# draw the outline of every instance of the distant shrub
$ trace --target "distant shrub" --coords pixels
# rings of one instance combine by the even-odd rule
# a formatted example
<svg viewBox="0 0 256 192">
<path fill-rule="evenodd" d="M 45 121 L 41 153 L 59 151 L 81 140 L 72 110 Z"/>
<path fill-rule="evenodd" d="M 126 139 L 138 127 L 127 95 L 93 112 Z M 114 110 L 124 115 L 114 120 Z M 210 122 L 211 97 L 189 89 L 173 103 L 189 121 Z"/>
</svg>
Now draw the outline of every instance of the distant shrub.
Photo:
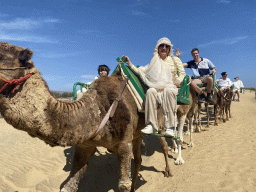
<svg viewBox="0 0 256 192">
<path fill-rule="evenodd" d="M 61 98 L 73 97 L 73 92 L 66 92 L 60 93 L 62 92 L 51 91 L 51 92 L 56 98 L 60 98 L 63 97 Z"/>
</svg>

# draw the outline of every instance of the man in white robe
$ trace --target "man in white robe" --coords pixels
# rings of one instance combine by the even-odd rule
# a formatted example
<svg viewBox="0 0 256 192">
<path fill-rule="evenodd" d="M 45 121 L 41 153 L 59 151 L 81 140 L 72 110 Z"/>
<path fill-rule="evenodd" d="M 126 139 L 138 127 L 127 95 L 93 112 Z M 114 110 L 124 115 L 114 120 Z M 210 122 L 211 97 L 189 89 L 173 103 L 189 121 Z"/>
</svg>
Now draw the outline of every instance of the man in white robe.
<svg viewBox="0 0 256 192">
<path fill-rule="evenodd" d="M 172 137 L 175 135 L 175 124 L 177 108 L 177 103 L 178 87 L 183 79 L 179 80 L 173 80 L 173 72 L 171 66 L 175 65 L 178 69 L 177 62 L 183 64 L 178 57 L 173 57 L 173 51 L 172 46 L 173 46 L 168 38 L 161 38 L 157 43 L 156 47 L 155 47 L 151 61 L 148 65 L 137 68 L 130 61 L 129 57 L 125 56 L 126 60 L 125 62 L 131 67 L 131 69 L 137 73 L 149 88 L 146 93 L 144 102 L 145 110 L 145 121 L 146 127 L 140 131 L 145 134 L 151 134 L 158 131 L 157 109 L 161 106 L 164 114 L 166 132 L 165 136 Z M 182 67 L 185 75 L 185 73 L 183 66 Z"/>
</svg>

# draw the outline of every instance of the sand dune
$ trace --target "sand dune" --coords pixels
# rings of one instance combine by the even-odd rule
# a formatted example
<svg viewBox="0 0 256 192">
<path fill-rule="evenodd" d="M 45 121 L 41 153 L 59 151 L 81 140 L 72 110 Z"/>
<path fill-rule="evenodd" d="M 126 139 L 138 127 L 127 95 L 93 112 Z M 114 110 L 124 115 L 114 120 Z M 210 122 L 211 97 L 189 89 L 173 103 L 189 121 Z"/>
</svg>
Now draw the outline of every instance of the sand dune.
<svg viewBox="0 0 256 192">
<path fill-rule="evenodd" d="M 188 191 L 255 191 L 256 187 L 256 102 L 254 93 L 249 91 L 241 95 L 241 102 L 232 102 L 232 116 L 231 120 L 225 123 L 220 123 L 218 127 L 212 125 L 208 128 L 203 127 L 202 132 L 193 134 L 195 147 L 189 149 L 185 144 L 182 153 L 185 164 L 178 166 L 174 165 L 174 160 L 178 155 L 169 152 L 169 160 L 171 167 L 173 177 L 169 178 L 164 177 L 163 172 L 165 167 L 164 160 L 159 143 L 157 138 L 150 136 L 144 138 L 146 144 L 146 148 L 142 157 L 143 160 L 137 183 L 137 192 L 174 191 L 184 192 Z M 68 176 L 71 167 L 71 163 L 75 148 L 73 147 L 66 148 L 56 147 L 52 148 L 37 138 L 32 138 L 25 132 L 14 129 L 11 125 L 8 125 L 0 116 L 0 146 L 1 150 L 0 157 L 0 191 L 5 192 L 12 192 L 16 191 L 23 192 L 58 192 L 60 186 Z M 87 172 L 80 183 L 78 192 L 111 191 L 118 191 L 118 166 L 116 155 L 108 153 L 104 148 L 99 148 L 95 155 L 91 158 Z M 189 136 L 184 137 L 185 142 L 189 142 Z"/>
</svg>

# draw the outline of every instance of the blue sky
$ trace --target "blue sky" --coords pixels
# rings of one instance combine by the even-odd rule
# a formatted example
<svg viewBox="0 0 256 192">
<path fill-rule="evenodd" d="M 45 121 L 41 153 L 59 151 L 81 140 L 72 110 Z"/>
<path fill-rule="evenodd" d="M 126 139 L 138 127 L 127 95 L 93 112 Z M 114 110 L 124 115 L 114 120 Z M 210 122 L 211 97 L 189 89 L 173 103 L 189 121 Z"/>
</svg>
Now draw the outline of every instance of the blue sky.
<svg viewBox="0 0 256 192">
<path fill-rule="evenodd" d="M 44 78 L 47 82 L 51 90 L 72 91 L 74 82 L 91 82 L 97 74 L 97 66 L 104 63 L 111 68 L 111 73 L 117 64 L 116 58 L 127 54 L 134 65 L 145 65 L 150 62 L 156 42 L 163 37 L 169 38 L 174 46 L 174 49 L 179 48 L 182 54 L 181 59 L 184 63 L 192 59 L 190 52 L 195 47 L 199 48 L 201 57 L 209 58 L 217 68 L 217 79 L 222 71 L 226 71 L 233 82 L 235 76 L 239 76 L 246 87 L 256 87 L 256 69 L 255 65 L 256 57 L 255 51 L 256 39 L 256 4 L 254 0 L 239 1 L 235 0 L 171 0 L 167 1 L 139 0 L 58 0 L 52 1 L 48 0 L 32 1 L 0 0 L 0 40 L 34 50 L 34 54 L 32 59 Z M 192 75 L 191 69 L 186 69 L 187 74 Z"/>
</svg>

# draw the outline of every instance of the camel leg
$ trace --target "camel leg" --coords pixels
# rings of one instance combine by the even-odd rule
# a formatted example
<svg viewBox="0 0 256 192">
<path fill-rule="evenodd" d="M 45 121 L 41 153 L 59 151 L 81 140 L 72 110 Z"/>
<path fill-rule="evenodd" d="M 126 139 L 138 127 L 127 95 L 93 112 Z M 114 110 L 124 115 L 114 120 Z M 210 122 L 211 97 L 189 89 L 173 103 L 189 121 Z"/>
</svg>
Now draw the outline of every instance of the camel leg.
<svg viewBox="0 0 256 192">
<path fill-rule="evenodd" d="M 184 164 L 184 161 L 181 156 L 181 148 L 183 141 L 183 135 L 182 137 L 183 128 L 185 121 L 186 117 L 186 113 L 185 115 L 182 115 L 179 119 L 178 117 L 179 121 L 178 133 L 178 137 L 181 137 L 177 140 L 178 146 L 178 156 L 175 162 L 176 165 L 179 165 Z"/>
<path fill-rule="evenodd" d="M 222 119 L 225 124 L 226 120 L 224 117 L 225 115 L 225 103 L 224 102 L 226 101 L 223 101 L 223 103 L 221 107 L 222 109 L 221 108 L 222 112 Z"/>
<path fill-rule="evenodd" d="M 175 140 L 172 139 L 171 142 L 172 140 L 172 145 L 171 152 L 174 153 L 178 153 L 178 150 L 177 145 L 175 141 Z"/>
<path fill-rule="evenodd" d="M 200 103 L 198 110 L 198 122 L 200 130 L 202 129 L 201 120 L 201 105 Z"/>
<path fill-rule="evenodd" d="M 226 121 L 230 120 L 229 119 L 228 112 L 228 103 L 226 103 L 225 108 L 226 117 Z M 228 102 L 227 100 L 226 102 Z"/>
<path fill-rule="evenodd" d="M 161 145 L 162 152 L 163 152 L 166 164 L 165 172 L 164 176 L 167 177 L 168 177 L 172 176 L 169 165 L 168 160 L 168 145 L 164 137 L 158 137 L 159 140 Z"/>
<path fill-rule="evenodd" d="M 83 176 L 86 171 L 90 157 L 95 153 L 96 149 L 96 147 L 92 147 L 76 146 L 76 148 L 73 162 L 72 167 L 72 169 L 69 176 L 66 181 L 67 181 L 66 183 L 60 191 L 63 192 L 74 192 L 78 190 L 79 181 L 81 180 Z"/>
<path fill-rule="evenodd" d="M 196 128 L 195 132 L 200 132 L 201 128 L 202 128 L 201 123 L 201 104 L 198 104 L 198 108 L 195 114 L 195 118 Z"/>
<path fill-rule="evenodd" d="M 214 107 L 214 111 L 215 121 L 214 125 L 217 126 L 218 126 L 218 104 L 215 104 Z"/>
<path fill-rule="evenodd" d="M 188 118 L 186 118 L 185 123 L 187 124 L 188 130 L 184 132 L 184 135 L 189 135 L 190 134 L 189 127 L 189 123 L 190 123 Z"/>
<path fill-rule="evenodd" d="M 132 148 L 132 143 L 128 143 L 122 142 L 118 147 L 117 154 L 119 165 L 119 171 L 120 177 L 118 187 L 121 192 L 126 192 L 131 191 L 131 186 L 132 184 L 130 176 L 131 174 L 131 166 Z"/>
<path fill-rule="evenodd" d="M 224 118 L 225 114 L 225 107 L 223 105 L 222 112 L 222 116 L 224 124 L 226 121 L 225 116 Z"/>
<path fill-rule="evenodd" d="M 206 107 L 207 111 L 207 126 L 205 127 L 209 128 L 209 119 L 210 115 L 209 110 L 209 105 L 207 103 Z"/>
<path fill-rule="evenodd" d="M 230 111 L 231 105 L 231 101 L 229 101 L 228 109 L 229 113 L 229 118 L 231 118 L 231 109 Z"/>
<path fill-rule="evenodd" d="M 198 118 L 198 114 L 199 110 L 198 112 L 199 109 L 195 111 L 194 114 L 194 118 L 195 128 L 195 132 L 200 132 L 199 127 L 198 123 L 199 125 Z"/>
<path fill-rule="evenodd" d="M 190 144 L 189 142 L 188 147 L 194 147 L 194 145 L 192 141 L 192 131 L 193 133 L 192 124 L 192 117 L 189 117 L 189 120 L 190 124 L 189 122 L 190 136 Z"/>
<path fill-rule="evenodd" d="M 134 173 L 132 181 L 131 192 L 135 191 L 135 187 L 138 176 L 139 170 L 141 166 L 142 159 L 141 158 L 141 151 L 140 147 L 141 149 L 142 136 L 140 137 L 135 140 L 133 140 L 133 147 L 134 163 Z"/>
<path fill-rule="evenodd" d="M 194 119 L 195 132 L 200 132 L 199 127 L 198 117 L 199 113 L 198 115 L 199 111 L 199 105 L 201 104 L 196 104 L 197 106 L 195 108 L 193 113 Z"/>
</svg>

